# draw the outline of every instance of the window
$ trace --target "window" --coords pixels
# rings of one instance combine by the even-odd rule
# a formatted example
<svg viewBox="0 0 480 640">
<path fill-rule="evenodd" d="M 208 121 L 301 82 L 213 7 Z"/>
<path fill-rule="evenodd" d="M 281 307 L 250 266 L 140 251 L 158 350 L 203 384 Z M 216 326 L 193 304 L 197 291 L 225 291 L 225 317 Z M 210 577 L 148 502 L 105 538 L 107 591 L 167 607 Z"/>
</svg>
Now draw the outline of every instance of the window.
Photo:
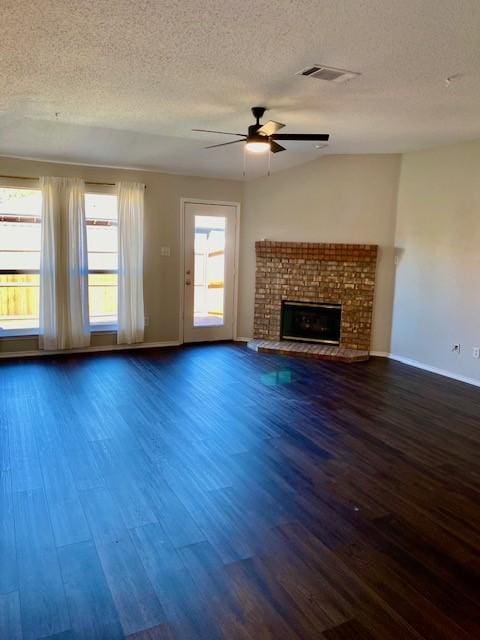
<svg viewBox="0 0 480 640">
<path fill-rule="evenodd" d="M 115 195 L 103 193 L 86 193 L 85 198 L 85 208 L 87 232 L 88 262 L 89 272 L 88 276 L 90 324 L 98 328 L 115 326 L 117 322 L 118 255 L 117 218 L 117 199 Z"/>
<path fill-rule="evenodd" d="M 37 333 L 39 324 L 39 281 L 41 230 L 41 191 L 24 188 L 0 187 L 0 335 Z"/>
<path fill-rule="evenodd" d="M 41 234 L 41 191 L 36 189 L 5 187 L 0 187 L 0 335 L 37 334 L 39 325 L 39 281 Z M 109 193 L 86 193 L 85 198 L 89 274 L 88 275 L 90 324 L 98 328 L 115 326 L 117 322 L 117 284 L 118 274 L 117 217 L 117 197 Z"/>
</svg>

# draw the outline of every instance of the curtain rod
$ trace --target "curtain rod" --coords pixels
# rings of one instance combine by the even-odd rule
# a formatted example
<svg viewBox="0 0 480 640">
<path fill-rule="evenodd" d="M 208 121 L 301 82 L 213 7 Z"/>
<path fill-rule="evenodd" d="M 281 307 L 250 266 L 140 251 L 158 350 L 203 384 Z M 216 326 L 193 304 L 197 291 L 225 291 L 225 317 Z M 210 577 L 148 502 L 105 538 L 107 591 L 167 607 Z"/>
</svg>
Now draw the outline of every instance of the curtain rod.
<svg viewBox="0 0 480 640">
<path fill-rule="evenodd" d="M 39 177 L 16 176 L 10 175 L 0 175 L 0 178 L 9 179 L 34 181 L 39 180 Z M 104 186 L 110 186 L 112 187 L 117 185 L 114 183 L 103 182 L 85 181 L 85 184 L 89 185 Z M 145 187 L 146 189 L 146 184 Z"/>
</svg>

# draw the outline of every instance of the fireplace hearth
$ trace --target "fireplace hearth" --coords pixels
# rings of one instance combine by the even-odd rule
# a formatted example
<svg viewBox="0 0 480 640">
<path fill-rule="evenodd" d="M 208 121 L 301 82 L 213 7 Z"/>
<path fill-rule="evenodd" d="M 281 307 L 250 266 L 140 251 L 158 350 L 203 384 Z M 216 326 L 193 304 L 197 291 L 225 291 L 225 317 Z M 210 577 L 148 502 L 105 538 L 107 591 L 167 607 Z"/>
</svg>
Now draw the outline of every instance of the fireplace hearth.
<svg viewBox="0 0 480 640">
<path fill-rule="evenodd" d="M 281 339 L 335 345 L 340 345 L 341 311 L 341 305 L 337 304 L 311 303 L 292 301 L 282 301 L 281 316 Z"/>
</svg>

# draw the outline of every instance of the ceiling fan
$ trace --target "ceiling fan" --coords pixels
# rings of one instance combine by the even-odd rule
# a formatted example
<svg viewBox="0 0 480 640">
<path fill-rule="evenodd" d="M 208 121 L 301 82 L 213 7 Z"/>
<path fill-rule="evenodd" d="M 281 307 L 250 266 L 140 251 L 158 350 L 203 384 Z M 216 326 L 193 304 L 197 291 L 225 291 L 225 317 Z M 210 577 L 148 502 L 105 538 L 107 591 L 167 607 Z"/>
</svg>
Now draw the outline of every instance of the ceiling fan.
<svg viewBox="0 0 480 640">
<path fill-rule="evenodd" d="M 267 108 L 258 106 L 251 109 L 253 115 L 256 120 L 256 123 L 248 127 L 248 133 L 246 134 L 200 129 L 194 129 L 191 131 L 210 133 L 217 133 L 222 135 L 239 136 L 238 140 L 207 146 L 206 149 L 221 147 L 241 142 L 245 142 L 245 148 L 249 151 L 256 153 L 262 153 L 267 152 L 278 153 L 286 149 L 276 141 L 286 141 L 290 140 L 303 141 L 329 141 L 329 134 L 282 134 L 276 133 L 286 125 L 273 121 L 269 121 L 262 125 L 260 122 Z"/>
</svg>

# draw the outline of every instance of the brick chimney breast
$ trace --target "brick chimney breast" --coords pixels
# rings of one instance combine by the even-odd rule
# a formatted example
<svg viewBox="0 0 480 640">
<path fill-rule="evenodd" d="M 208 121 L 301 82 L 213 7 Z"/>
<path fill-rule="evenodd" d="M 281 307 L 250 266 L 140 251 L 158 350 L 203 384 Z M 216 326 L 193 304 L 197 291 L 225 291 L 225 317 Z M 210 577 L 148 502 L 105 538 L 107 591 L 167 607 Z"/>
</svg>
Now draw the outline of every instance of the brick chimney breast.
<svg viewBox="0 0 480 640">
<path fill-rule="evenodd" d="M 332 304 L 342 304 L 340 348 L 369 351 L 370 343 L 378 245 L 281 242 L 264 240 L 255 242 L 256 254 L 256 272 L 254 326 L 254 339 L 280 340 L 281 304 L 283 300 Z"/>
</svg>

